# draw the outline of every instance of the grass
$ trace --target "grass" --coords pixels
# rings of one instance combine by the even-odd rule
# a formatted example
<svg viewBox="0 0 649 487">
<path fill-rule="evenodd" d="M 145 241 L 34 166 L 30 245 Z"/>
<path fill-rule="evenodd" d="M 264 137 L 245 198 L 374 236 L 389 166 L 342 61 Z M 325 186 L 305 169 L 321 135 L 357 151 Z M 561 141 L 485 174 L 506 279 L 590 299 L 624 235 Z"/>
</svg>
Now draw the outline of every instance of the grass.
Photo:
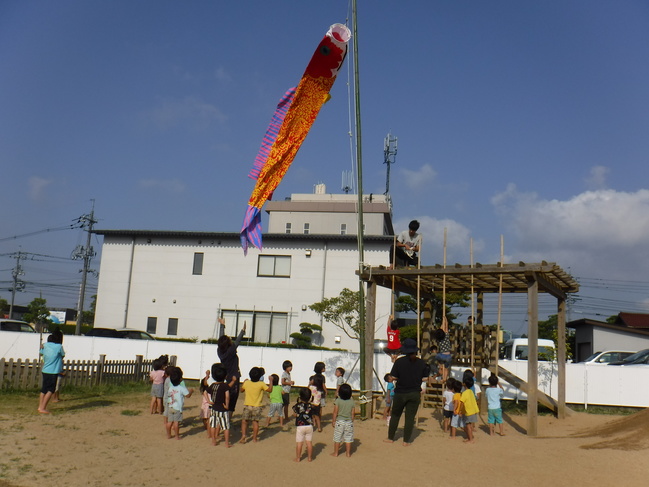
<svg viewBox="0 0 649 487">
<path fill-rule="evenodd" d="M 99 407 L 118 401 L 122 396 L 146 394 L 150 391 L 150 385 L 146 383 L 129 383 L 121 385 L 104 385 L 89 387 L 81 387 L 69 385 L 64 385 L 60 391 L 62 402 L 50 405 L 53 411 L 57 409 L 64 409 L 68 412 L 72 412 Z M 14 415 L 19 414 L 32 414 L 36 409 L 39 400 L 40 392 L 36 390 L 32 391 L 2 390 L 0 397 L 0 414 Z"/>
<path fill-rule="evenodd" d="M 140 415 L 142 411 L 140 410 L 135 410 L 127 409 L 121 411 L 121 415 L 128 416 L 136 416 Z"/>
</svg>

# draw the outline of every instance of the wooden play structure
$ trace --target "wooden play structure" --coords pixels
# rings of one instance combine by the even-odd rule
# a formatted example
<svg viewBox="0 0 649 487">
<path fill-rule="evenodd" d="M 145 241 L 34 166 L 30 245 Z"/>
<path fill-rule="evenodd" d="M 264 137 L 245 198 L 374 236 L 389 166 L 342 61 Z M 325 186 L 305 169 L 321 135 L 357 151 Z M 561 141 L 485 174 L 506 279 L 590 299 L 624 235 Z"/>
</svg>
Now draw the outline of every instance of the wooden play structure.
<svg viewBox="0 0 649 487">
<path fill-rule="evenodd" d="M 540 263 L 528 263 L 483 265 L 479 263 L 468 265 L 456 264 L 452 266 L 441 265 L 388 269 L 384 267 L 364 267 L 360 276 L 367 284 L 366 315 L 366 336 L 374 336 L 376 291 L 379 286 L 398 292 L 420 297 L 425 301 L 436 293 L 471 293 L 476 296 L 475 323 L 470 329 L 456 330 L 451 333 L 454 344 L 459 351 L 454 359 L 454 367 L 479 368 L 486 367 L 528 394 L 527 417 L 527 435 L 537 436 L 537 402 L 553 407 L 558 418 L 563 419 L 566 413 L 565 396 L 565 376 L 566 346 L 565 342 L 566 302 L 569 293 L 576 293 L 579 289 L 578 283 L 557 264 L 544 261 Z M 529 353 L 527 383 L 498 367 L 498 341 L 483 330 L 484 297 L 486 293 L 498 294 L 513 293 L 527 293 Z M 538 303 L 539 293 L 547 293 L 557 299 L 558 331 L 557 357 L 558 371 L 558 401 L 554 401 L 538 391 Z M 429 350 L 431 342 L 432 320 L 425 307 L 420 340 L 420 350 Z M 367 339 L 365 359 L 370 363 L 365 369 L 367 383 L 371 383 L 373 342 Z"/>
</svg>

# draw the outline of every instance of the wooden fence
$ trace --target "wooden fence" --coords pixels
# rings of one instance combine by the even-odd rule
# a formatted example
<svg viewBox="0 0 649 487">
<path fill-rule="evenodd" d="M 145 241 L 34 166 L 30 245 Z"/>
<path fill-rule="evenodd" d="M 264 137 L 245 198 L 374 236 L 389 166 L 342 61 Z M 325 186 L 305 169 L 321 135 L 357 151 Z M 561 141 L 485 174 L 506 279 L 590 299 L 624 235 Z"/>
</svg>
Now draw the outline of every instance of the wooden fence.
<svg viewBox="0 0 649 487">
<path fill-rule="evenodd" d="M 151 368 L 152 360 L 143 360 L 143 355 L 137 355 L 133 361 L 107 361 L 105 355 L 100 355 L 100 359 L 96 361 L 64 361 L 64 375 L 62 384 L 86 387 L 102 384 L 120 384 L 132 382 L 148 382 Z M 0 389 L 16 389 L 23 390 L 36 389 L 40 387 L 42 362 L 37 359 L 32 360 L 8 359 L 1 358 L 0 363 Z"/>
</svg>

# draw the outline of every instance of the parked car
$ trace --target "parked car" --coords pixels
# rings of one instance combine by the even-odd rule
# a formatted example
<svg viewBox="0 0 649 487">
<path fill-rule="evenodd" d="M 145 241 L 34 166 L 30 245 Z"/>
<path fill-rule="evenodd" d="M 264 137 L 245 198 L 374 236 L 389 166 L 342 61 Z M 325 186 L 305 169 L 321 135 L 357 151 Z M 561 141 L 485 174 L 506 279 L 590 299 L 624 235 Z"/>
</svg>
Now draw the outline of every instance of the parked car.
<svg viewBox="0 0 649 487">
<path fill-rule="evenodd" d="M 618 365 L 622 366 L 635 365 L 649 365 L 649 349 L 645 349 L 635 353 L 620 361 L 612 362 L 608 365 Z"/>
<path fill-rule="evenodd" d="M 27 322 L 17 320 L 1 319 L 0 322 L 0 331 L 7 331 L 22 332 L 35 333 L 35 329 Z"/>
<path fill-rule="evenodd" d="M 508 340 L 500 349 L 499 359 L 504 360 L 527 361 L 529 356 L 528 347 L 528 338 L 517 338 Z M 537 343 L 538 351 L 538 361 L 549 361 L 555 354 L 554 350 L 555 346 L 553 340 L 543 339 L 538 339 Z"/>
<path fill-rule="evenodd" d="M 607 365 L 613 362 L 618 362 L 623 360 L 636 352 L 630 351 L 600 351 L 593 354 L 581 362 L 588 365 Z"/>
<path fill-rule="evenodd" d="M 155 338 L 146 332 L 138 330 L 126 328 L 117 329 L 105 328 L 93 328 L 86 333 L 85 336 L 105 337 L 114 338 L 141 339 L 139 340 L 155 340 Z"/>
</svg>

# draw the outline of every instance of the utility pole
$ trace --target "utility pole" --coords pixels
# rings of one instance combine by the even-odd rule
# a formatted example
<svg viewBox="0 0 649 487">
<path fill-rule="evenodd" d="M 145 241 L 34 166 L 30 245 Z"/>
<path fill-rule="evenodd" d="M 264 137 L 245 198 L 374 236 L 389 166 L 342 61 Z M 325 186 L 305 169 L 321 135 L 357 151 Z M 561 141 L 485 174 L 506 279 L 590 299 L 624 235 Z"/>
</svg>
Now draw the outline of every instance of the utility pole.
<svg viewBox="0 0 649 487">
<path fill-rule="evenodd" d="M 92 208 L 90 214 L 81 216 L 78 221 L 82 228 L 85 228 L 87 233 L 86 247 L 78 246 L 73 253 L 72 259 L 83 259 L 83 266 L 81 287 L 75 332 L 75 335 L 80 335 L 83 316 L 83 312 L 85 296 L 85 292 L 88 272 L 91 272 L 90 265 L 91 258 L 96 255 L 91 245 L 91 237 L 94 224 L 98 222 L 94 218 L 94 198 L 92 201 Z"/>
<path fill-rule="evenodd" d="M 15 299 L 15 295 L 17 291 L 23 291 L 25 287 L 25 283 L 18 277 L 25 274 L 20 264 L 20 261 L 23 255 L 24 254 L 20 251 L 15 254 L 16 261 L 17 259 L 16 265 L 12 272 L 12 276 L 13 280 L 12 286 L 10 290 L 12 294 L 9 313 L 9 319 L 13 319 L 13 310 Z"/>
<path fill-rule="evenodd" d="M 386 183 L 386 188 L 385 195 L 389 195 L 390 171 L 390 165 L 396 163 L 397 145 L 397 137 L 393 137 L 389 132 L 385 139 L 384 144 L 384 162 L 387 166 Z"/>
</svg>

